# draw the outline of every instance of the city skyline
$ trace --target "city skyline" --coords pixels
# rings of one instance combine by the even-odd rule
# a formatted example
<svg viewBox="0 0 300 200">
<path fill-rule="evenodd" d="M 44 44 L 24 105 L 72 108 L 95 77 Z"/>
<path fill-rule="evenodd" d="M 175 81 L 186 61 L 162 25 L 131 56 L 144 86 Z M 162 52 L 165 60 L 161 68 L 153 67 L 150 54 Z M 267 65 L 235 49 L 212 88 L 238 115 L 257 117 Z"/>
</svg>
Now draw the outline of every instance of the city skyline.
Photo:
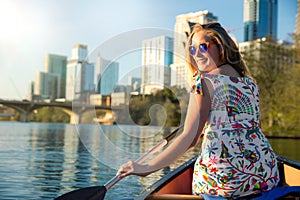
<svg viewBox="0 0 300 200">
<path fill-rule="evenodd" d="M 5 25 L 6 29 L 0 33 L 0 73 L 4 76 L 1 80 L 1 85 L 7 87 L 0 89 L 0 98 L 7 99 L 25 99 L 28 89 L 28 82 L 34 80 L 35 73 L 43 69 L 44 56 L 49 53 L 63 55 L 69 58 L 72 46 L 76 43 L 82 43 L 87 45 L 90 51 L 114 37 L 126 32 L 147 27 L 157 27 L 161 29 L 166 29 L 173 30 L 177 15 L 204 10 L 207 10 L 217 16 L 219 20 L 226 28 L 234 30 L 232 33 L 236 37 L 239 42 L 243 42 L 243 29 L 238 30 L 238 27 L 243 26 L 243 0 L 229 0 L 228 3 L 220 8 L 215 0 L 209 2 L 192 0 L 188 2 L 178 1 L 178 3 L 174 3 L 169 0 L 161 2 L 157 0 L 146 3 L 134 0 L 128 1 L 128 5 L 124 2 L 118 2 L 120 9 L 114 7 L 115 1 L 108 3 L 102 4 L 96 1 L 88 1 L 88 3 L 68 1 L 60 2 L 58 6 L 54 3 L 31 0 L 26 2 L 18 1 L 7 1 L 5 0 L 0 2 L 0 22 Z M 288 34 L 294 32 L 297 7 L 297 0 L 292 0 L 284 1 L 278 0 L 278 39 L 289 39 Z M 125 73 L 130 67 L 123 67 L 119 73 Z M 228 13 L 229 8 L 237 12 L 233 15 Z M 168 6 L 172 6 L 171 10 Z"/>
</svg>

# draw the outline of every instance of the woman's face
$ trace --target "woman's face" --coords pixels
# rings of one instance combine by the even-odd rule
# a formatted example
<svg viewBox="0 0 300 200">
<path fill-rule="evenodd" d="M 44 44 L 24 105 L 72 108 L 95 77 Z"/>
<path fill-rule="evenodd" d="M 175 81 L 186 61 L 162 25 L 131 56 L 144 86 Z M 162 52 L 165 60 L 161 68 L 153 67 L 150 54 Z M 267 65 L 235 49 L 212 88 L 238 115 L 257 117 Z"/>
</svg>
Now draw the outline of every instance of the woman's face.
<svg viewBox="0 0 300 200">
<path fill-rule="evenodd" d="M 192 47 L 192 53 L 189 54 L 193 57 L 195 63 L 194 63 L 201 72 L 209 72 L 217 68 L 217 66 L 222 63 L 220 63 L 220 52 L 217 45 L 220 45 L 213 42 L 212 41 L 207 35 L 205 31 L 200 31 L 196 33 L 195 33 L 192 39 L 192 43 L 190 49 L 190 53 Z"/>
</svg>

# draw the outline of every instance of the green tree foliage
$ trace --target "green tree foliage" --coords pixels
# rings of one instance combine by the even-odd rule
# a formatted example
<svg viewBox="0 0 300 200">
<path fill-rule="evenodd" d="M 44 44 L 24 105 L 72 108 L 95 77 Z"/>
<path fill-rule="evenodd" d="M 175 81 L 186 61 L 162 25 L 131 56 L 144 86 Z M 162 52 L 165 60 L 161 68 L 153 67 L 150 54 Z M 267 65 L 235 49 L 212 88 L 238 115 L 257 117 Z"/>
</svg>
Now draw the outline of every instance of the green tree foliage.
<svg viewBox="0 0 300 200">
<path fill-rule="evenodd" d="M 300 107 L 299 103 L 300 95 L 300 84 L 299 80 L 300 74 L 300 66 L 299 64 L 294 68 L 292 69 L 290 74 L 290 78 L 286 79 L 286 83 L 285 83 L 287 86 L 283 93 L 280 97 L 281 102 L 280 103 L 284 113 L 283 118 L 282 116 L 280 127 L 282 127 L 283 131 L 287 133 L 298 134 L 300 135 Z"/>
<path fill-rule="evenodd" d="M 299 54 L 297 54 L 297 48 L 288 47 L 283 45 L 279 45 L 269 39 L 255 41 L 251 42 L 250 48 L 242 54 L 249 68 L 252 75 L 256 81 L 260 89 L 261 115 L 262 128 L 269 134 L 285 135 L 288 134 L 300 134 L 300 113 L 299 115 L 300 107 L 298 104 L 300 88 L 299 81 L 300 74 L 299 63 L 297 64 Z"/>
<path fill-rule="evenodd" d="M 181 121 L 183 114 L 185 117 L 185 109 L 180 106 L 188 103 L 187 102 L 183 103 L 185 97 L 187 93 L 185 89 L 172 87 L 170 88 L 166 88 L 162 90 L 158 91 L 152 95 L 145 95 L 131 96 L 129 103 L 129 114 L 120 112 L 117 114 L 118 118 L 118 123 L 133 123 L 141 125 L 149 125 L 176 126 L 180 125 L 182 123 Z"/>
<path fill-rule="evenodd" d="M 29 120 L 33 122 L 43 122 L 64 123 L 68 123 L 70 122 L 70 118 L 69 115 L 64 112 L 59 108 L 49 107 L 43 107 L 43 108 L 36 110 L 32 113 L 30 115 Z"/>
</svg>

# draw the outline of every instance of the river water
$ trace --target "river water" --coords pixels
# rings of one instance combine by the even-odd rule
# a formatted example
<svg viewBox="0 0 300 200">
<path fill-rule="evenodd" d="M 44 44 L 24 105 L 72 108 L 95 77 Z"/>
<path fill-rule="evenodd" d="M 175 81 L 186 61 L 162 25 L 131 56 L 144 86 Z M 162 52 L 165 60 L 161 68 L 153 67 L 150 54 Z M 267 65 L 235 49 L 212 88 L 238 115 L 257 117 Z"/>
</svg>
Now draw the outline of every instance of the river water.
<svg viewBox="0 0 300 200">
<path fill-rule="evenodd" d="M 0 199 L 52 199 L 67 192 L 80 188 L 105 184 L 110 178 L 114 177 L 118 167 L 123 163 L 127 161 L 136 159 L 157 143 L 170 131 L 162 130 L 158 127 L 119 126 L 115 125 L 109 126 L 104 126 L 84 124 L 80 125 L 62 124 L 40 123 L 0 122 Z M 130 176 L 122 180 L 109 190 L 106 195 L 106 199 L 134 199 L 141 191 L 168 172 L 190 158 L 197 153 L 197 149 L 189 152 L 181 159 L 175 163 L 168 169 L 161 170 L 145 178 Z M 281 155 L 294 160 L 300 161 L 299 150 L 300 140 L 275 139 L 270 141 L 277 154 Z"/>
</svg>

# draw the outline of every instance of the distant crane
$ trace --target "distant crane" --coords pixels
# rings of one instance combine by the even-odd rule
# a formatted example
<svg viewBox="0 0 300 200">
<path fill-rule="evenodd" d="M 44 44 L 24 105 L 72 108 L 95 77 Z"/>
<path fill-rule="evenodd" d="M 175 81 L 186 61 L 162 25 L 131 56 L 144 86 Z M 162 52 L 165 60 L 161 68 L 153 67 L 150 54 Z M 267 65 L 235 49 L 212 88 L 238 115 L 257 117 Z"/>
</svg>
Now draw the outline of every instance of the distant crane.
<svg viewBox="0 0 300 200">
<path fill-rule="evenodd" d="M 243 29 L 245 27 L 243 26 L 240 26 L 236 27 L 232 27 L 234 28 L 228 27 L 225 29 L 228 34 L 229 34 L 236 44 L 238 46 L 239 46 L 239 42 L 238 42 L 236 37 L 230 33 L 232 32 Z"/>
<path fill-rule="evenodd" d="M 226 28 L 226 30 L 229 34 L 230 33 L 234 31 L 240 30 L 244 28 L 244 26 L 237 26 L 239 27 L 235 27 L 231 28 L 231 27 Z"/>
</svg>

